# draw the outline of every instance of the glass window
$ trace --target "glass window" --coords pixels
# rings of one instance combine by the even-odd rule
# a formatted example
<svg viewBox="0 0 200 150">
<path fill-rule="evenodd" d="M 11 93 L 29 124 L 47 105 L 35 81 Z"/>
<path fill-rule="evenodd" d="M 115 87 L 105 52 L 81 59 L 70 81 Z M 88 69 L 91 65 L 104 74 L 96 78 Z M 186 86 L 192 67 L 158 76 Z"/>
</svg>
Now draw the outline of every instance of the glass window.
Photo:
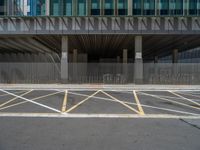
<svg viewBox="0 0 200 150">
<path fill-rule="evenodd" d="M 146 15 L 155 15 L 155 0 L 144 0 L 144 7 L 143 14 Z"/>
<path fill-rule="evenodd" d="M 39 15 L 37 16 L 41 15 L 45 15 L 45 0 L 36 0 L 36 15 Z M 35 1 L 34 0 L 34 2 L 35 2 Z"/>
<path fill-rule="evenodd" d="M 192 15 L 196 15 L 197 13 L 197 0 L 190 0 L 189 3 L 189 14 Z"/>
<path fill-rule="evenodd" d="M 78 10 L 77 15 L 80 16 L 85 16 L 86 14 L 86 0 L 78 0 L 78 4 L 77 2 L 78 6 L 77 8 Z"/>
<path fill-rule="evenodd" d="M 63 0 L 64 4 L 62 5 L 64 6 L 63 11 L 64 11 L 63 14 L 67 16 L 72 16 L 72 0 Z"/>
<path fill-rule="evenodd" d="M 114 13 L 114 1 L 112 0 L 105 0 L 104 9 L 104 15 L 113 15 Z"/>
<path fill-rule="evenodd" d="M 133 0 L 133 15 L 141 15 L 142 13 L 142 4 L 141 0 Z"/>
<path fill-rule="evenodd" d="M 170 3 L 169 7 L 170 5 L 170 14 L 173 15 L 183 15 L 183 0 L 171 0 Z"/>
<path fill-rule="evenodd" d="M 4 0 L 0 0 L 0 15 L 5 15 L 6 10 L 4 9 L 6 8 L 5 5 L 6 4 Z"/>
<path fill-rule="evenodd" d="M 91 0 L 91 15 L 100 15 L 100 1 L 98 0 Z"/>
<path fill-rule="evenodd" d="M 127 9 L 127 0 L 118 0 L 118 6 L 117 4 L 118 8 L 118 15 L 127 15 L 128 10 Z"/>
<path fill-rule="evenodd" d="M 169 15 L 169 1 L 167 0 L 160 0 L 159 9 L 160 7 L 160 15 Z"/>
<path fill-rule="evenodd" d="M 24 8 L 24 4 L 22 0 L 15 0 L 14 4 L 15 2 L 15 5 L 14 14 L 18 16 L 22 16 L 24 11 L 23 12 Z"/>
<path fill-rule="evenodd" d="M 51 0 L 50 3 L 50 15 L 57 16 L 61 15 L 60 14 L 60 0 Z"/>
</svg>

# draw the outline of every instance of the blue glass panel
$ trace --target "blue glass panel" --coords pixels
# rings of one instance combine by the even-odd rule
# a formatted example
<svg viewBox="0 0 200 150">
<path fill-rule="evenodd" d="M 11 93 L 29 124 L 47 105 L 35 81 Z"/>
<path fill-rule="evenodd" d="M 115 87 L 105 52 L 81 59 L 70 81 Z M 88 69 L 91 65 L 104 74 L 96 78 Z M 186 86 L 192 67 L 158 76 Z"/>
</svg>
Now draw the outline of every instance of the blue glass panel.
<svg viewBox="0 0 200 150">
<path fill-rule="evenodd" d="M 144 0 L 144 5 L 143 9 L 144 7 L 143 14 L 146 15 L 155 15 L 155 0 Z"/>
<path fill-rule="evenodd" d="M 118 0 L 118 15 L 127 15 L 127 10 L 128 12 L 127 7 L 127 0 Z"/>
<path fill-rule="evenodd" d="M 133 15 L 141 15 L 142 13 L 142 4 L 141 0 L 133 0 Z"/>
<path fill-rule="evenodd" d="M 100 1 L 98 0 L 91 0 L 91 15 L 100 15 Z"/>
<path fill-rule="evenodd" d="M 63 12 L 64 10 L 63 14 L 67 16 L 72 16 L 72 0 L 64 0 L 63 3 L 64 1 L 63 7 L 64 5 Z"/>
<path fill-rule="evenodd" d="M 112 0 L 105 0 L 104 9 L 104 15 L 113 15 L 114 13 L 114 1 Z"/>
<path fill-rule="evenodd" d="M 159 9 L 160 7 L 160 15 L 169 15 L 169 1 L 167 0 L 160 0 Z"/>
<path fill-rule="evenodd" d="M 77 6 L 78 11 L 77 15 L 80 16 L 85 16 L 86 14 L 86 0 L 78 0 L 78 4 L 77 2 L 78 8 Z"/>
</svg>

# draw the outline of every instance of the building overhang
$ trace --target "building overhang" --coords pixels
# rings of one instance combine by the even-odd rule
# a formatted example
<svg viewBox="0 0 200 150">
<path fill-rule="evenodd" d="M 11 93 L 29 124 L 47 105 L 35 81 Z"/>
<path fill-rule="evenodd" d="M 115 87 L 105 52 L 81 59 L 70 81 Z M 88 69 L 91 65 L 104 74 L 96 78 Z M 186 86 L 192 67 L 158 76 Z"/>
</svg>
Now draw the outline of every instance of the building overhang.
<svg viewBox="0 0 200 150">
<path fill-rule="evenodd" d="M 137 17 L 136 16 L 130 17 L 125 16 L 121 17 L 110 17 L 106 16 L 92 17 L 94 16 L 88 17 L 78 17 L 56 16 L 58 17 L 52 16 L 23 17 L 19 16 L 20 17 L 12 16 L 0 17 L 0 35 L 16 35 L 20 34 L 39 35 L 49 34 L 56 35 L 66 35 L 89 34 L 131 34 L 137 35 L 153 34 L 151 35 L 159 34 L 165 35 L 181 34 L 179 35 L 188 34 L 200 34 L 200 17 L 184 17 L 180 16 L 172 17 L 167 16 L 163 17 L 143 16 Z"/>
</svg>

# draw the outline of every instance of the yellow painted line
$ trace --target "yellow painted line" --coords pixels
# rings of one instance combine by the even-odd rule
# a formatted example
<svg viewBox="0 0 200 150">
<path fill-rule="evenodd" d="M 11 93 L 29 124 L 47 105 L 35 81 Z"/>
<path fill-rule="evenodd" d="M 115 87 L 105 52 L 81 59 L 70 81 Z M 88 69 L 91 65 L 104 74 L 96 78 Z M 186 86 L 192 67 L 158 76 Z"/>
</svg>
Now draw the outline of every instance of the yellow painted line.
<svg viewBox="0 0 200 150">
<path fill-rule="evenodd" d="M 9 100 L 4 103 L 3 102 L 0 106 L 0 108 L 4 106 L 9 103 L 10 103 L 15 100 L 19 98 L 17 97 L 15 97 Z M 34 90 L 29 90 L 29 91 L 24 93 L 18 96 L 24 96 L 33 91 Z"/>
<path fill-rule="evenodd" d="M 155 95 L 144 93 L 146 92 L 138 92 L 144 95 L 150 96 L 156 98 L 166 101 L 177 104 L 188 107 L 200 110 L 200 108 L 198 107 L 193 106 L 183 103 L 175 101 L 165 98 L 160 97 Z M 155 100 L 157 99 L 152 99 Z"/>
<path fill-rule="evenodd" d="M 185 100 L 197 105 L 200 106 L 200 104 L 190 99 L 180 95 L 174 92 L 170 91 L 167 92 L 170 92 L 172 94 L 184 99 Z"/>
<path fill-rule="evenodd" d="M 17 103 L 4 107 L 0 108 L 0 110 L 2 110 L 12 107 L 26 103 L 28 103 L 28 101 L 24 101 Z M 60 91 L 58 92 L 57 92 L 49 94 L 42 96 L 31 99 L 32 101 L 36 100 L 50 96 L 55 95 L 59 93 L 63 93 Z"/>
<path fill-rule="evenodd" d="M 135 100 L 137 104 L 137 106 L 139 110 L 141 115 L 145 115 L 144 111 L 141 105 L 138 97 L 135 90 L 133 92 Z"/>
<path fill-rule="evenodd" d="M 95 95 L 100 92 L 99 90 L 97 91 L 83 100 L 77 104 L 73 106 L 69 109 L 66 111 L 64 112 L 68 113 L 73 110 L 77 108 L 77 107 L 85 102 L 91 98 Z"/>
<path fill-rule="evenodd" d="M 63 103 L 61 111 L 64 112 L 66 111 L 67 101 L 68 90 L 66 90 L 65 93 L 63 101 Z"/>
<path fill-rule="evenodd" d="M 140 114 L 140 112 L 130 106 L 118 99 L 105 92 L 101 90 L 100 91 L 112 99 L 116 101 L 129 109 L 139 114 Z"/>
</svg>

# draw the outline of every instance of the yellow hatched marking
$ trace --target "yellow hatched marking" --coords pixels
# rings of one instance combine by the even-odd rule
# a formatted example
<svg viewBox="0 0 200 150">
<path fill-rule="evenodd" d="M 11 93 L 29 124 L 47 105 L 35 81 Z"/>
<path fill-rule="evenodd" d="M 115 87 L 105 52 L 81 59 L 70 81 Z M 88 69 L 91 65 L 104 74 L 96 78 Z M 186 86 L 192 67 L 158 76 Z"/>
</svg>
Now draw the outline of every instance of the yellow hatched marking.
<svg viewBox="0 0 200 150">
<path fill-rule="evenodd" d="M 141 105 L 138 97 L 135 90 L 133 92 L 135 100 L 137 104 L 137 106 L 140 112 L 140 115 L 145 115 L 144 111 Z"/>
<path fill-rule="evenodd" d="M 200 106 L 200 104 L 190 99 L 180 95 L 174 92 L 170 91 L 167 92 L 173 93 L 172 94 L 184 99 L 185 100 L 195 104 L 199 106 Z"/>
<path fill-rule="evenodd" d="M 66 111 L 67 101 L 68 90 L 66 90 L 65 93 L 63 101 L 62 110 L 60 111 L 65 112 Z"/>
<path fill-rule="evenodd" d="M 9 103 L 10 103 L 15 100 L 19 98 L 17 97 L 15 97 L 11 99 L 0 105 L 0 107 L 2 107 Z M 34 90 L 29 90 L 29 91 L 22 94 L 19 96 L 24 96 L 33 91 Z"/>
<path fill-rule="evenodd" d="M 139 114 L 140 114 L 140 112 L 128 105 L 124 102 L 116 98 L 105 92 L 101 90 L 102 94 L 103 93 L 112 99 L 116 101 L 129 109 Z"/>
<path fill-rule="evenodd" d="M 77 108 L 77 107 L 85 102 L 91 98 L 95 95 L 100 92 L 99 90 L 97 91 L 83 100 L 77 104 L 73 106 L 69 109 L 66 111 L 64 112 L 68 113 L 73 110 Z"/>
<path fill-rule="evenodd" d="M 0 110 L 2 110 L 12 107 L 26 103 L 28 103 L 28 101 L 24 101 L 17 103 L 4 107 L 0 108 Z M 49 94 L 42 96 L 31 99 L 32 101 L 36 100 L 50 96 L 51 96 L 55 95 L 62 92 L 59 92 L 61 91 Z"/>
</svg>

